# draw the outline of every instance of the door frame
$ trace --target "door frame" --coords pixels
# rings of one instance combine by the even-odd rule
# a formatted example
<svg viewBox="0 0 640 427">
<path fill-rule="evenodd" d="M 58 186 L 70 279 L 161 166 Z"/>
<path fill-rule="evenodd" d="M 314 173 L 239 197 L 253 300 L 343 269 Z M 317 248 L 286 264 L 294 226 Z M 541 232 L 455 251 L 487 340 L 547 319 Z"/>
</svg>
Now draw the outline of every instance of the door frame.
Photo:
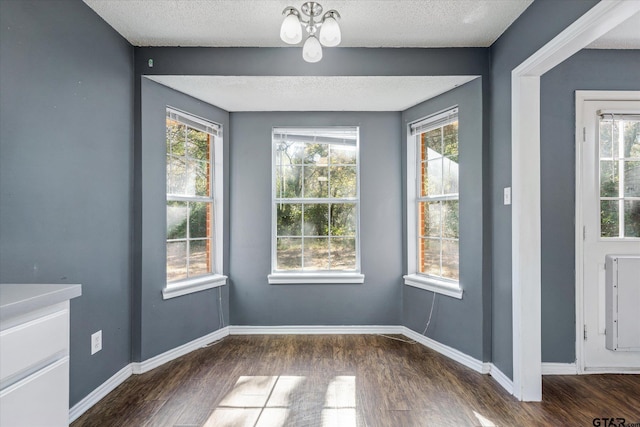
<svg viewBox="0 0 640 427">
<path fill-rule="evenodd" d="M 540 77 L 553 68 L 636 13 L 640 11 L 640 1 L 602 0 L 512 71 L 512 172 L 512 275 L 513 393 L 516 398 L 525 401 L 542 401 L 541 327 L 541 229 L 540 196 Z"/>
<path fill-rule="evenodd" d="M 636 101 L 640 99 L 640 91 L 606 91 L 576 90 L 575 95 L 575 156 L 576 161 L 575 174 L 575 300 L 576 322 L 576 365 L 578 374 L 588 374 L 611 373 L 611 369 L 598 370 L 592 368 L 586 371 L 584 365 L 585 361 L 583 332 L 584 324 L 584 251 L 583 226 L 585 226 L 583 214 L 583 182 L 582 178 L 584 142 L 583 137 L 586 118 L 584 112 L 584 101 Z M 627 373 L 621 369 L 619 373 Z"/>
</svg>

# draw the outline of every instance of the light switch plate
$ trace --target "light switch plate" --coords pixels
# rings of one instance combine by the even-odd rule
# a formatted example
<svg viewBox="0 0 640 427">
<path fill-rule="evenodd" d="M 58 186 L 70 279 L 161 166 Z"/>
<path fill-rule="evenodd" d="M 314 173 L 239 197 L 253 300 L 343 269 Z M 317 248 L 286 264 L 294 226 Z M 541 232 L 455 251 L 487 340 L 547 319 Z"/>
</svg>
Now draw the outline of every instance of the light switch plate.
<svg viewBox="0 0 640 427">
<path fill-rule="evenodd" d="M 511 205 L 511 187 L 505 187 L 504 190 L 503 198 L 504 202 L 504 205 Z"/>
</svg>

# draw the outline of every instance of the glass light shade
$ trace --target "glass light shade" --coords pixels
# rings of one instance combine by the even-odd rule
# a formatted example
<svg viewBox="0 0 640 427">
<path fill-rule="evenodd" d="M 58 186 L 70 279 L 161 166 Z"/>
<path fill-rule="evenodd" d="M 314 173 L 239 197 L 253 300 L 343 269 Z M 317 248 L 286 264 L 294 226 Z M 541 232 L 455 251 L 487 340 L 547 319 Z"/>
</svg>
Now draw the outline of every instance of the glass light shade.
<svg viewBox="0 0 640 427">
<path fill-rule="evenodd" d="M 320 61 L 322 58 L 322 47 L 316 36 L 310 35 L 306 41 L 303 47 L 303 59 L 308 62 L 313 63 Z"/>
<path fill-rule="evenodd" d="M 291 13 L 284 19 L 281 27 L 280 34 L 281 39 L 286 43 L 291 44 L 295 44 L 299 43 L 302 39 L 302 28 L 300 22 L 298 18 L 295 14 Z"/>
<path fill-rule="evenodd" d="M 328 16 L 323 22 L 320 30 L 319 39 L 322 45 L 329 47 L 334 47 L 341 43 L 341 33 L 340 28 L 336 19 L 332 16 Z"/>
</svg>

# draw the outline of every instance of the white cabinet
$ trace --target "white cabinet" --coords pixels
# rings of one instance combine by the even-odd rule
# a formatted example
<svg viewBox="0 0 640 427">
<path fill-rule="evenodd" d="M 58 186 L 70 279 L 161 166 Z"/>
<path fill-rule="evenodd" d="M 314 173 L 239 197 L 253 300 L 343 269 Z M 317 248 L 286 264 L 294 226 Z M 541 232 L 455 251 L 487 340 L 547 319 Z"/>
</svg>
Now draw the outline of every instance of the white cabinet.
<svg viewBox="0 0 640 427">
<path fill-rule="evenodd" d="M 45 427 L 67 426 L 69 418 L 69 299 L 80 295 L 80 285 L 0 285 L 0 427 Z"/>
</svg>

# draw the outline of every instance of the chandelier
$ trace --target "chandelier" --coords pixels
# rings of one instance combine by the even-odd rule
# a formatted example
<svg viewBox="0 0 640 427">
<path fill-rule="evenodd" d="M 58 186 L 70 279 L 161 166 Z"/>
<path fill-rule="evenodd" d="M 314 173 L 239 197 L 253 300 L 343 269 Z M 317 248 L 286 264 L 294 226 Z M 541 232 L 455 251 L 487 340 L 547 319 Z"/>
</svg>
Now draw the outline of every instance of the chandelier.
<svg viewBox="0 0 640 427">
<path fill-rule="evenodd" d="M 309 18 L 304 19 L 300 12 L 296 8 L 289 6 L 283 12 L 285 18 L 282 24 L 280 34 L 281 39 L 286 43 L 291 44 L 297 44 L 301 42 L 303 34 L 302 28 L 304 27 L 308 35 L 303 47 L 303 59 L 308 62 L 313 63 L 320 61 L 322 58 L 322 46 L 331 47 L 337 46 L 341 41 L 341 35 L 340 28 L 337 21 L 340 17 L 339 13 L 335 10 L 330 10 L 319 18 L 323 11 L 322 7 L 319 3 L 312 1 L 307 1 L 301 7 L 301 12 Z"/>
</svg>

